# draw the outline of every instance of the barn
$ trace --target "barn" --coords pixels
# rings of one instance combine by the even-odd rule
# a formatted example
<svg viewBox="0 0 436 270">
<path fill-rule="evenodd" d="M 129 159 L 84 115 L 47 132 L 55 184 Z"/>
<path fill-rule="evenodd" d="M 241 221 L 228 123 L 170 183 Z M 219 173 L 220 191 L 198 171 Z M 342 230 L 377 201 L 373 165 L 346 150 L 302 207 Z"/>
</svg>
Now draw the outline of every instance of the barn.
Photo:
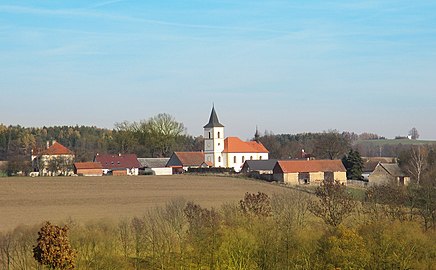
<svg viewBox="0 0 436 270">
<path fill-rule="evenodd" d="M 346 170 L 341 160 L 279 160 L 276 164 L 273 170 L 273 180 L 295 185 L 304 184 L 320 184 L 324 180 L 334 180 L 346 185 L 347 180 L 346 175 Z"/>
<path fill-rule="evenodd" d="M 74 164 L 74 173 L 81 176 L 102 176 L 103 174 L 103 170 L 102 166 L 100 162 L 77 162 L 75 163 Z"/>
</svg>

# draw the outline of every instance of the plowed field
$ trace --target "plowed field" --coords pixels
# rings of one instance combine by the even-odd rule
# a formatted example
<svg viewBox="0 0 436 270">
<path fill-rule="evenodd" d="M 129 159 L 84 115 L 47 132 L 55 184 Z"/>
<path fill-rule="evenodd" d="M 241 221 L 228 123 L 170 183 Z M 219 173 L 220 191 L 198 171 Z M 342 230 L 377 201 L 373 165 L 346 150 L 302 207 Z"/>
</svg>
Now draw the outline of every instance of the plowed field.
<svg viewBox="0 0 436 270">
<path fill-rule="evenodd" d="M 279 193 L 284 188 L 273 184 L 227 177 L 207 176 L 173 175 L 175 176 L 136 176 L 78 177 L 22 177 L 0 178 L 0 231 L 10 230 L 21 224 L 34 225 L 48 220 L 54 222 L 64 221 L 70 218 L 76 221 L 81 222 L 103 219 L 111 219 L 115 221 L 124 217 L 142 216 L 148 209 L 164 204 L 173 199 L 182 197 L 200 204 L 205 207 L 218 207 L 227 202 L 237 202 L 248 192 L 254 193 L 260 191 L 268 194 Z"/>
</svg>

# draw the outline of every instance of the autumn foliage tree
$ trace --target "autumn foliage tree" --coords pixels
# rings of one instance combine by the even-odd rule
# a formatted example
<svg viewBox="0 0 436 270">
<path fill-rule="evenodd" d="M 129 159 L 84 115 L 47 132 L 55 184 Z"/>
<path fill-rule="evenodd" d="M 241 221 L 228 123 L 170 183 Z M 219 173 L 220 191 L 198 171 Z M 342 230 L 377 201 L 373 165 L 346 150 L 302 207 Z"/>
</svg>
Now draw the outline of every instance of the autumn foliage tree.
<svg viewBox="0 0 436 270">
<path fill-rule="evenodd" d="M 44 265 L 51 269 L 74 269 L 75 265 L 74 261 L 76 257 L 76 253 L 71 247 L 67 233 L 68 233 L 68 226 L 61 227 L 54 225 L 47 221 L 43 226 L 38 233 L 37 245 L 33 249 L 33 254 L 35 259 L 40 265 Z"/>
<path fill-rule="evenodd" d="M 269 216 L 272 214 L 272 210 L 271 203 L 269 196 L 265 193 L 259 192 L 256 194 L 247 192 L 245 195 L 243 200 L 240 200 L 240 207 L 242 211 L 242 212 L 256 216 L 265 216 L 263 217 Z"/>
</svg>

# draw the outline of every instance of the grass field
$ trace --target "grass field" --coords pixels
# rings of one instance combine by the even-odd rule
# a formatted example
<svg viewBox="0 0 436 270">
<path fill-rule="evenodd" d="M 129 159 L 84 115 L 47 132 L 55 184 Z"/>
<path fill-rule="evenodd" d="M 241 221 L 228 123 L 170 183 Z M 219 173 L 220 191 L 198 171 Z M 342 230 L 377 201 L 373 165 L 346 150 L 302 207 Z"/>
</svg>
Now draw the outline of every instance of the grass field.
<svg viewBox="0 0 436 270">
<path fill-rule="evenodd" d="M 246 192 L 264 192 L 270 195 L 282 191 L 283 187 L 268 183 L 225 177 L 207 176 L 175 175 L 173 176 L 133 176 L 87 177 L 42 177 L 38 178 L 22 177 L 0 178 L 0 231 L 10 230 L 22 224 L 27 225 L 35 225 L 47 220 L 54 222 L 65 221 L 70 218 L 76 221 L 81 222 L 103 219 L 117 220 L 124 217 L 142 216 L 148 209 L 164 204 L 172 199 L 183 197 L 187 200 L 191 200 L 205 207 L 218 207 L 227 202 L 236 202 L 243 198 Z"/>
<path fill-rule="evenodd" d="M 400 144 L 405 145 L 421 145 L 432 144 L 436 144 L 436 141 L 432 140 L 419 140 L 399 139 L 385 139 L 383 140 L 359 140 L 355 142 L 355 145 L 363 145 L 367 146 L 372 145 L 377 146 L 392 145 L 396 145 Z"/>
</svg>

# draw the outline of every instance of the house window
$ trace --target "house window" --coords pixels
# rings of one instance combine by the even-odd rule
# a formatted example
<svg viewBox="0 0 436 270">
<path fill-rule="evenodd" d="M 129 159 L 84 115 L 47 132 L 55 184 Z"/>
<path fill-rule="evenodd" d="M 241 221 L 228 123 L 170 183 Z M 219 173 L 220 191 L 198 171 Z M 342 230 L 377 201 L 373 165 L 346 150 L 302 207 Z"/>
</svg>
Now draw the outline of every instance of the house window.
<svg viewBox="0 0 436 270">
<path fill-rule="evenodd" d="M 211 132 L 207 133 L 209 134 L 209 140 L 211 137 Z"/>
<path fill-rule="evenodd" d="M 259 160 L 262 160 L 262 156 L 261 157 L 260 155 Z"/>
<path fill-rule="evenodd" d="M 211 160 L 211 157 L 209 157 L 211 156 L 207 157 L 207 159 L 210 163 Z"/>
<path fill-rule="evenodd" d="M 218 132 L 217 135 L 218 138 L 220 138 L 220 132 Z"/>
<path fill-rule="evenodd" d="M 253 160 L 253 156 L 250 156 L 250 160 Z"/>
<path fill-rule="evenodd" d="M 221 157 L 219 155 L 218 160 L 218 162 L 221 162 Z"/>
<path fill-rule="evenodd" d="M 235 163 L 237 163 L 237 157 L 235 155 L 233 161 Z"/>
<path fill-rule="evenodd" d="M 245 157 L 243 155 L 242 157 L 242 163 L 246 162 L 245 161 Z"/>
</svg>

